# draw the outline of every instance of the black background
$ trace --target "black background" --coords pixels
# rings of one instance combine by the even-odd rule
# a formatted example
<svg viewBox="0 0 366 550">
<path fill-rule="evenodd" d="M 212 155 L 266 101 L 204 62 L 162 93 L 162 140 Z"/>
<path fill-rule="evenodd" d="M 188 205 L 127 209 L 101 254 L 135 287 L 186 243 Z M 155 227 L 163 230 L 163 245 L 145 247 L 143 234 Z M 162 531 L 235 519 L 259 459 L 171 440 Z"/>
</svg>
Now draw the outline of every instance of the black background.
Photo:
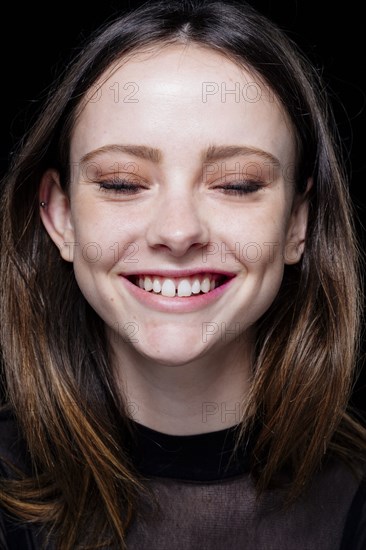
<svg viewBox="0 0 366 550">
<path fill-rule="evenodd" d="M 135 7 L 144 2 L 124 2 L 76 3 L 70 4 L 51 2 L 43 6 L 32 3 L 24 4 L 20 7 L 19 3 L 7 4 L 7 13 L 1 13 L 2 29 L 0 35 L 1 69 L 1 130 L 0 165 L 1 175 L 5 172 L 11 152 L 30 123 L 37 107 L 53 79 L 72 56 L 80 43 L 90 32 L 119 11 Z M 340 133 L 348 155 L 346 162 L 350 180 L 350 190 L 360 220 L 357 224 L 358 232 L 364 249 L 366 232 L 362 226 L 362 220 L 366 212 L 366 201 L 362 199 L 366 170 L 365 140 L 363 134 L 366 124 L 364 76 L 364 30 L 361 2 L 333 3 L 326 5 L 312 0 L 302 1 L 291 0 L 278 2 L 267 0 L 250 0 L 250 4 L 274 21 L 295 41 L 318 68 L 322 75 L 331 97 Z M 363 368 L 353 394 L 353 403 L 366 413 L 366 378 L 363 358 L 359 365 Z M 366 347 L 363 343 L 363 354 Z"/>
</svg>

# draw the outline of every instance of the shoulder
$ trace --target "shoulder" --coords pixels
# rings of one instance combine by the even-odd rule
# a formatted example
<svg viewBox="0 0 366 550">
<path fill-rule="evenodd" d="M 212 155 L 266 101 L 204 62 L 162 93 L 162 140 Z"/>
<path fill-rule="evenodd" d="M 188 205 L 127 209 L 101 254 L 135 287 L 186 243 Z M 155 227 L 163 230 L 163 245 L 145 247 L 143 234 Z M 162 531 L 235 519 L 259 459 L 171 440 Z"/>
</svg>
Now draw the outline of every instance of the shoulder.
<svg viewBox="0 0 366 550">
<path fill-rule="evenodd" d="M 342 526 L 339 550 L 365 550 L 366 546 L 366 464 L 360 464 L 357 473 L 351 469 L 338 459 L 334 459 L 322 473 L 318 478 L 318 490 L 321 495 L 322 507 L 332 510 L 331 514 L 335 516 L 339 513 L 339 520 Z"/>
<path fill-rule="evenodd" d="M 27 459 L 27 451 L 25 443 L 21 436 L 16 419 L 14 415 L 9 408 L 0 407 L 0 478 L 10 478 L 14 476 L 14 469 L 11 467 L 15 467 L 29 474 Z M 0 550 L 35 550 L 42 547 L 38 543 L 38 539 L 36 533 L 37 529 L 32 526 L 21 522 L 8 514 L 3 507 L 0 499 Z"/>
<path fill-rule="evenodd" d="M 11 465 L 21 469 L 23 471 L 27 471 L 27 452 L 25 443 L 21 435 L 14 415 L 9 407 L 2 406 L 0 409 L 0 476 L 7 476 L 11 475 Z"/>
<path fill-rule="evenodd" d="M 366 547 L 366 473 L 365 473 L 355 492 L 349 507 L 344 526 L 342 542 L 339 550 L 364 550 Z"/>
</svg>

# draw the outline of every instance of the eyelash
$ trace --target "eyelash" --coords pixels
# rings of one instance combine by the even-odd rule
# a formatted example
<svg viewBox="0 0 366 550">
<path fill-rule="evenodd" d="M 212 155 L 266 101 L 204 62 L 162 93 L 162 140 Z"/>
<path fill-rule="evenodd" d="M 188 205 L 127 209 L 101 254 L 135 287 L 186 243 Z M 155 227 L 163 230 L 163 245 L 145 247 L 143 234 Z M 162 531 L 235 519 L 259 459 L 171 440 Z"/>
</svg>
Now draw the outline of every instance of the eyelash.
<svg viewBox="0 0 366 550">
<path fill-rule="evenodd" d="M 112 192 L 124 194 L 134 194 L 138 193 L 138 189 L 144 189 L 143 187 L 132 183 L 125 179 L 115 179 L 109 180 L 99 182 L 99 190 L 106 192 Z"/>
<path fill-rule="evenodd" d="M 217 186 L 214 188 L 222 189 L 230 194 L 237 195 L 242 195 L 254 193 L 258 191 L 264 186 L 254 181 L 242 180 L 244 181 L 238 181 L 231 185 L 227 186 Z"/>
<path fill-rule="evenodd" d="M 132 183 L 124 179 L 117 179 L 115 180 L 108 180 L 99 182 L 99 189 L 104 192 L 111 192 L 123 194 L 137 194 L 140 189 L 145 189 L 144 187 Z M 236 182 L 229 186 L 223 185 L 214 187 L 217 189 L 221 189 L 229 194 L 236 195 L 241 195 L 255 193 L 264 186 L 256 181 L 246 180 Z"/>
</svg>

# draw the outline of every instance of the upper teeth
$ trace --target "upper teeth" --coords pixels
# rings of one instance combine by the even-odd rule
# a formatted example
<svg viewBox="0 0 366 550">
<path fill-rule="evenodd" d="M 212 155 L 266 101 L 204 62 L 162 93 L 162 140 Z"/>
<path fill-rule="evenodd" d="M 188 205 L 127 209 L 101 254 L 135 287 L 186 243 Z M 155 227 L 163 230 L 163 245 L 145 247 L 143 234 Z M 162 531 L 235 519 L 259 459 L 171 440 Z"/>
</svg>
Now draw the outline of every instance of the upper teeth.
<svg viewBox="0 0 366 550">
<path fill-rule="evenodd" d="M 206 293 L 215 288 L 215 282 L 216 278 L 213 276 L 206 275 L 202 277 L 194 276 L 195 277 L 174 278 L 166 278 L 154 276 L 146 276 L 144 277 L 140 276 L 138 282 L 139 287 L 147 291 L 152 291 L 155 293 L 160 293 L 164 296 L 171 297 L 175 296 L 176 294 L 181 297 L 188 296 L 202 292 Z"/>
</svg>

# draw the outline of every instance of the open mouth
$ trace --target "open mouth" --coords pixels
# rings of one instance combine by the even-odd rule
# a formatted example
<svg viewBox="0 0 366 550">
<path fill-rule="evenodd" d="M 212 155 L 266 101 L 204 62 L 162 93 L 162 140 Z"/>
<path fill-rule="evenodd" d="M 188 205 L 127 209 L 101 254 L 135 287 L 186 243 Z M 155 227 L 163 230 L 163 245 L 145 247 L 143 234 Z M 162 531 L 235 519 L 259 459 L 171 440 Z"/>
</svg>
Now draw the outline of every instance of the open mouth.
<svg viewBox="0 0 366 550">
<path fill-rule="evenodd" d="M 203 273 L 195 275 L 177 278 L 175 277 L 163 277 L 152 274 L 145 274 L 141 275 L 137 274 L 131 275 L 127 277 L 128 280 L 143 290 L 155 294 L 159 294 L 168 297 L 186 297 L 197 296 L 202 294 L 206 294 L 223 284 L 233 277 L 224 274 L 212 273 Z"/>
</svg>

